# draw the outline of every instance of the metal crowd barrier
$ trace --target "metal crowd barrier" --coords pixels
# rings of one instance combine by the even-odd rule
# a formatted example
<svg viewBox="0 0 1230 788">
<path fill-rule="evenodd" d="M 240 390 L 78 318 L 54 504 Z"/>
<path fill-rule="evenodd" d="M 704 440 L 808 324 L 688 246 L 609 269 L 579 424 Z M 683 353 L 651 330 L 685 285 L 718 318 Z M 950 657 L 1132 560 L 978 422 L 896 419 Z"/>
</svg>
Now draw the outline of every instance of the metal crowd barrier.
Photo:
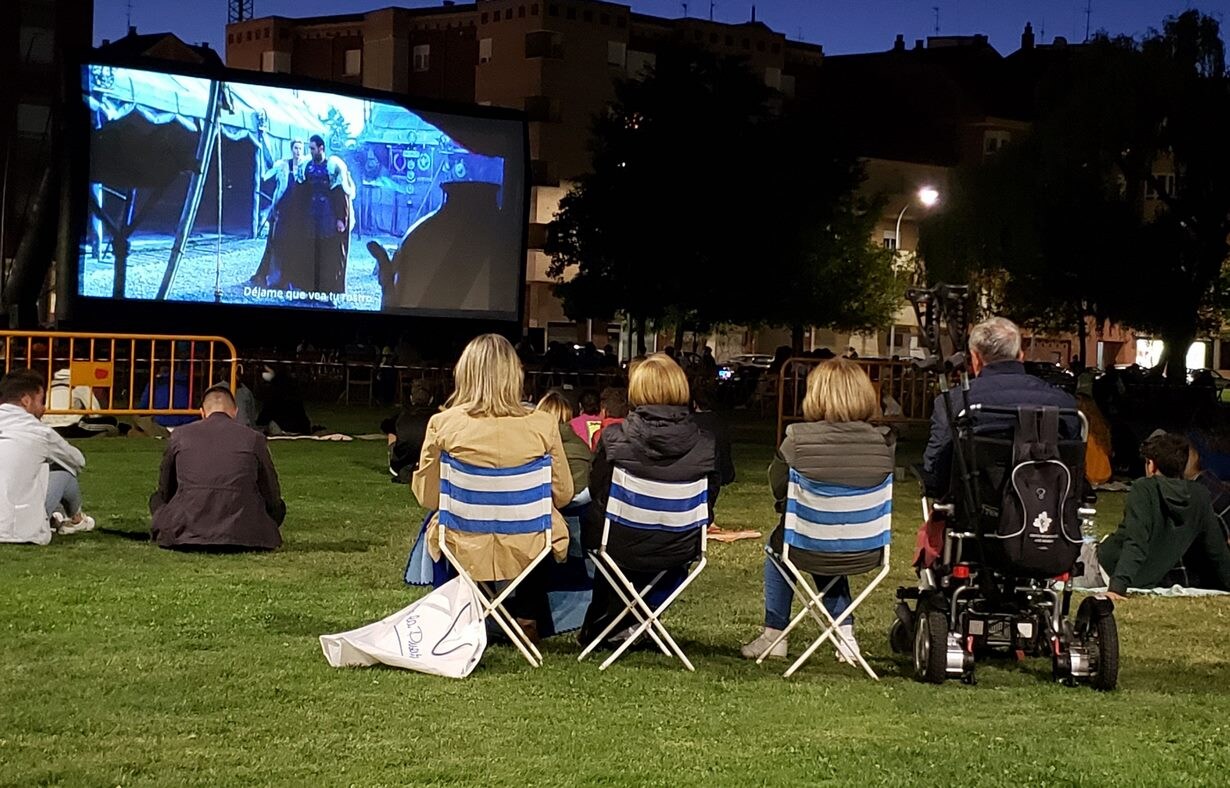
<svg viewBox="0 0 1230 788">
<path fill-rule="evenodd" d="M 47 379 L 47 413 L 81 415 L 188 415 L 198 413 L 200 397 L 210 386 L 220 382 L 235 386 L 237 355 L 233 343 L 219 336 L 87 333 L 83 332 L 43 332 L 0 331 L 4 372 L 28 367 Z M 51 407 L 52 387 L 67 386 L 74 395 L 68 397 L 68 407 Z M 72 407 L 76 399 L 88 407 Z M 91 395 L 83 395 L 87 387 Z"/>
<path fill-rule="evenodd" d="M 938 384 L 934 376 L 919 370 L 908 360 L 855 359 L 857 363 L 867 372 L 878 394 L 884 414 L 880 420 L 891 423 L 922 423 L 930 420 L 935 398 L 939 394 Z M 770 378 L 777 387 L 777 444 L 781 443 L 787 424 L 804 420 L 802 404 L 806 391 L 806 377 L 823 359 L 808 357 L 788 358 L 776 379 Z"/>
</svg>

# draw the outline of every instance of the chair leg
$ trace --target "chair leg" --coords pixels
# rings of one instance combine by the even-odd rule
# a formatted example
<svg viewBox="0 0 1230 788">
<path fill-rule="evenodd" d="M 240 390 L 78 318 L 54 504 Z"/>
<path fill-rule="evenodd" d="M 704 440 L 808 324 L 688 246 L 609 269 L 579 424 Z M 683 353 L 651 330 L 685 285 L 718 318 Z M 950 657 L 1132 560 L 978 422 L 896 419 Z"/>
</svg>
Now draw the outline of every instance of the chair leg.
<svg viewBox="0 0 1230 788">
<path fill-rule="evenodd" d="M 615 579 L 605 565 L 601 557 L 597 552 L 591 551 L 591 558 L 598 569 L 625 606 L 623 610 L 586 646 L 578 657 L 578 661 L 582 661 L 615 630 L 615 629 L 629 614 L 641 621 L 639 611 L 635 610 L 635 605 L 628 597 L 621 588 L 621 583 Z M 671 654 L 666 646 L 661 642 L 656 633 L 651 634 L 655 642 L 664 653 Z M 641 593 L 647 593 L 663 574 L 659 574 Z"/>
<path fill-rule="evenodd" d="M 701 560 L 676 589 L 655 609 L 650 609 L 642 596 L 636 596 L 634 601 L 641 610 L 643 622 L 623 644 L 599 667 L 602 671 L 611 664 L 645 631 L 654 628 L 670 648 L 673 653 L 689 671 L 695 671 L 694 667 L 683 651 L 659 620 L 661 615 L 695 579 L 707 564 L 707 558 L 702 554 Z M 634 592 L 634 588 L 609 556 L 604 556 L 613 571 L 624 585 L 626 589 Z"/>
</svg>

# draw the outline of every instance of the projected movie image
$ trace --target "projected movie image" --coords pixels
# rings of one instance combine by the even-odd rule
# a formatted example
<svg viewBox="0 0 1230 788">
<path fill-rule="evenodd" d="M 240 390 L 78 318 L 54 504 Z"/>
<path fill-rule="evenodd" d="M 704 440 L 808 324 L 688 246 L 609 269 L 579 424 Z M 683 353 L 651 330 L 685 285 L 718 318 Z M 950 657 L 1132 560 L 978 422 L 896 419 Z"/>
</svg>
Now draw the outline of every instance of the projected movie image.
<svg viewBox="0 0 1230 788">
<path fill-rule="evenodd" d="M 83 67 L 83 92 L 91 120 L 88 210 L 80 249 L 78 293 L 87 297 L 345 310 L 516 317 L 524 221 L 524 128 L 520 121 L 413 111 L 399 105 L 350 96 L 101 65 Z"/>
</svg>

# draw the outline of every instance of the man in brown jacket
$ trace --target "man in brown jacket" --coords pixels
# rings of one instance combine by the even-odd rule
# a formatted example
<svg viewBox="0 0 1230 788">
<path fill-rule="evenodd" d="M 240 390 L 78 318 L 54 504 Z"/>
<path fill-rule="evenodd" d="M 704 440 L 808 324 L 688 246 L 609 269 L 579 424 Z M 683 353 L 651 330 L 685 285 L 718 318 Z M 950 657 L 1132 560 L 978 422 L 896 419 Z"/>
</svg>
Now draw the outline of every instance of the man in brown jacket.
<svg viewBox="0 0 1230 788">
<path fill-rule="evenodd" d="M 207 389 L 202 402 L 201 421 L 179 427 L 171 435 L 162 461 L 158 489 L 150 498 L 153 540 L 163 548 L 274 549 L 281 545 L 279 529 L 287 511 L 280 494 L 279 483 L 264 436 L 234 421 L 237 410 L 235 398 L 224 385 Z"/>
</svg>

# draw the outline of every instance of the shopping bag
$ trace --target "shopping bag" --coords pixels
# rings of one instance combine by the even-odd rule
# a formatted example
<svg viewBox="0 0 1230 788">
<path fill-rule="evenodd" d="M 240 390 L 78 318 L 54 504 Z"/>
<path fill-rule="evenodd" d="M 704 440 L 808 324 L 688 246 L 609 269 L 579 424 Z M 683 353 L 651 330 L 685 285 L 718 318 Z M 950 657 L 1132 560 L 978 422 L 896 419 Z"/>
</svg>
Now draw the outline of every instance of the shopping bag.
<svg viewBox="0 0 1230 788">
<path fill-rule="evenodd" d="M 383 664 L 451 678 L 465 678 L 477 665 L 487 645 L 487 633 L 481 613 L 481 604 L 474 590 L 459 578 L 455 578 L 403 609 L 377 622 L 350 631 L 319 637 L 326 661 L 333 667 L 355 667 Z"/>
</svg>

